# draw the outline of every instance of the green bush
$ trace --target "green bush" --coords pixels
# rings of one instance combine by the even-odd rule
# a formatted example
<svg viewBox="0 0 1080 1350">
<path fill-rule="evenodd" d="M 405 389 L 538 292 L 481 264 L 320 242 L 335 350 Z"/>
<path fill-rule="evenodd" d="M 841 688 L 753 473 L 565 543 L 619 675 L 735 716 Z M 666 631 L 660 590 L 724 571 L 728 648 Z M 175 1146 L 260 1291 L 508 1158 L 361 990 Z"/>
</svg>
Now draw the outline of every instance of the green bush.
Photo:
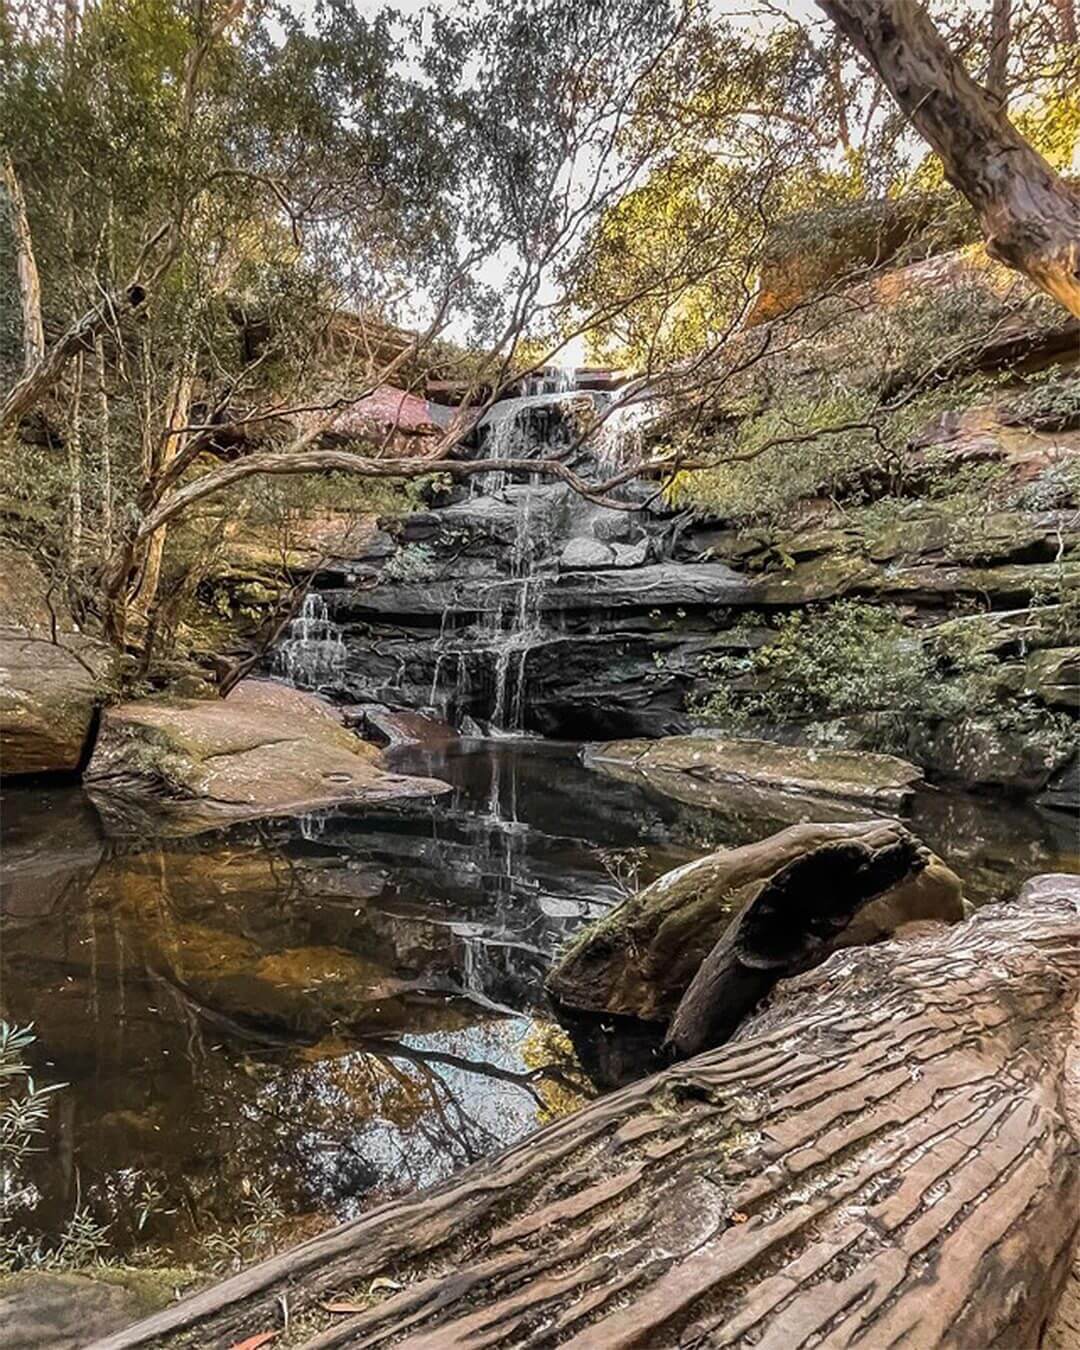
<svg viewBox="0 0 1080 1350">
<path fill-rule="evenodd" d="M 774 640 L 742 656 L 723 656 L 714 663 L 715 687 L 695 704 L 695 711 L 708 720 L 738 724 L 756 717 L 782 722 L 884 710 L 902 710 L 921 705 L 934 665 L 922 643 L 890 609 L 852 601 L 841 601 L 827 608 L 794 613 L 778 620 Z"/>
</svg>

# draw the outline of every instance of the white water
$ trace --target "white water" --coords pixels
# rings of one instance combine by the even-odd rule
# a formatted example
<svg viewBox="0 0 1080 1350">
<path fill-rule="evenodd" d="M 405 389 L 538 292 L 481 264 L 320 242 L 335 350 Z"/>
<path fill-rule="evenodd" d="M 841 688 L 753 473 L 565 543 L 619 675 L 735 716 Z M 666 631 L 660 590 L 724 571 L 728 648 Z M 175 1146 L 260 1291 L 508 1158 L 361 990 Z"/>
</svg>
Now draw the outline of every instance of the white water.
<svg viewBox="0 0 1080 1350">
<path fill-rule="evenodd" d="M 328 684 L 343 670 L 346 659 L 346 646 L 340 629 L 331 619 L 325 603 L 317 593 L 309 591 L 305 597 L 300 612 L 290 623 L 287 635 L 280 644 L 275 655 L 275 669 L 290 683 L 299 688 L 318 689 Z"/>
</svg>

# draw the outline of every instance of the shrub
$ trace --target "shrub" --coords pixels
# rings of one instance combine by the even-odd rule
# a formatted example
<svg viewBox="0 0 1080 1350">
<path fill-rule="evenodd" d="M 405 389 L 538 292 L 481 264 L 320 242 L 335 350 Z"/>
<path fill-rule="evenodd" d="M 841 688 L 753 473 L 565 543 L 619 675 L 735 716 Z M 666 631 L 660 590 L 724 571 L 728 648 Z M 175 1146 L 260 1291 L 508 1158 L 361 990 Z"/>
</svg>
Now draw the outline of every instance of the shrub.
<svg viewBox="0 0 1080 1350">
<path fill-rule="evenodd" d="M 853 601 L 841 601 L 830 607 L 787 615 L 777 622 L 775 639 L 743 656 L 720 656 L 712 667 L 720 684 L 696 704 L 696 710 L 709 720 L 741 722 L 753 717 L 787 721 L 871 711 L 905 709 L 920 703 L 933 665 L 919 638 L 906 628 L 892 610 Z"/>
</svg>

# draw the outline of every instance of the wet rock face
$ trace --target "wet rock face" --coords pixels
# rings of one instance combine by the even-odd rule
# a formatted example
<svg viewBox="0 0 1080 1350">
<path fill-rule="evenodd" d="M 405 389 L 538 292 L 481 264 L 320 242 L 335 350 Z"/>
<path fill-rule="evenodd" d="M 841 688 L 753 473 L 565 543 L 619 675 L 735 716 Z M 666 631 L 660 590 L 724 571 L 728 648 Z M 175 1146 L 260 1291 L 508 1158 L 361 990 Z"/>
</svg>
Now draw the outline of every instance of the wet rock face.
<svg viewBox="0 0 1080 1350">
<path fill-rule="evenodd" d="M 879 820 L 870 822 L 797 825 L 750 845 L 714 853 L 665 875 L 586 930 L 549 975 L 546 987 L 558 1006 L 577 1011 L 627 1016 L 664 1023 L 672 1016 L 705 959 L 738 917 L 746 914 L 784 870 L 827 846 L 856 845 L 872 853 L 911 838 L 896 822 Z M 829 947 L 871 942 L 911 921 L 933 919 L 955 922 L 963 916 L 960 880 L 934 855 L 924 856 L 866 904 L 852 904 L 845 924 L 830 927 Z M 829 895 L 822 897 L 817 874 L 800 890 L 786 887 L 787 934 L 793 950 L 802 951 L 819 904 L 824 897 L 843 911 L 844 890 L 834 877 Z"/>
<path fill-rule="evenodd" d="M 279 815 L 298 815 L 342 802 L 384 801 L 394 798 L 438 794 L 448 789 L 438 781 L 386 773 L 377 750 L 346 729 L 322 699 L 275 682 L 250 680 L 241 682 L 226 700 L 157 699 L 120 704 L 105 711 L 94 753 L 83 780 L 107 823 L 124 833 L 147 826 L 166 833 L 193 833 L 232 821 Z"/>
</svg>

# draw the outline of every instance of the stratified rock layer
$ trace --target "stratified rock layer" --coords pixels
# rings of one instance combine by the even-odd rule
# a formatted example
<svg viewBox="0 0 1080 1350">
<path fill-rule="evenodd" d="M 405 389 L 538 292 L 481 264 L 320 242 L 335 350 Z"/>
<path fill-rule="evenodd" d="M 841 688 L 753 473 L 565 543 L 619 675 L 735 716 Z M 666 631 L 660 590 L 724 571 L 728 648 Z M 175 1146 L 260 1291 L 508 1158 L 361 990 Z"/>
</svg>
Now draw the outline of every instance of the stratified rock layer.
<svg viewBox="0 0 1080 1350">
<path fill-rule="evenodd" d="M 380 752 L 343 727 L 329 706 L 317 697 L 275 682 L 250 680 L 240 683 L 225 700 L 148 700 L 121 704 L 106 710 L 85 783 L 106 820 L 114 826 L 133 828 L 149 825 L 173 833 L 194 832 L 232 821 L 274 815 L 298 815 L 344 802 L 372 802 L 444 792 L 448 787 L 440 781 L 392 774 L 382 769 Z"/>
</svg>

